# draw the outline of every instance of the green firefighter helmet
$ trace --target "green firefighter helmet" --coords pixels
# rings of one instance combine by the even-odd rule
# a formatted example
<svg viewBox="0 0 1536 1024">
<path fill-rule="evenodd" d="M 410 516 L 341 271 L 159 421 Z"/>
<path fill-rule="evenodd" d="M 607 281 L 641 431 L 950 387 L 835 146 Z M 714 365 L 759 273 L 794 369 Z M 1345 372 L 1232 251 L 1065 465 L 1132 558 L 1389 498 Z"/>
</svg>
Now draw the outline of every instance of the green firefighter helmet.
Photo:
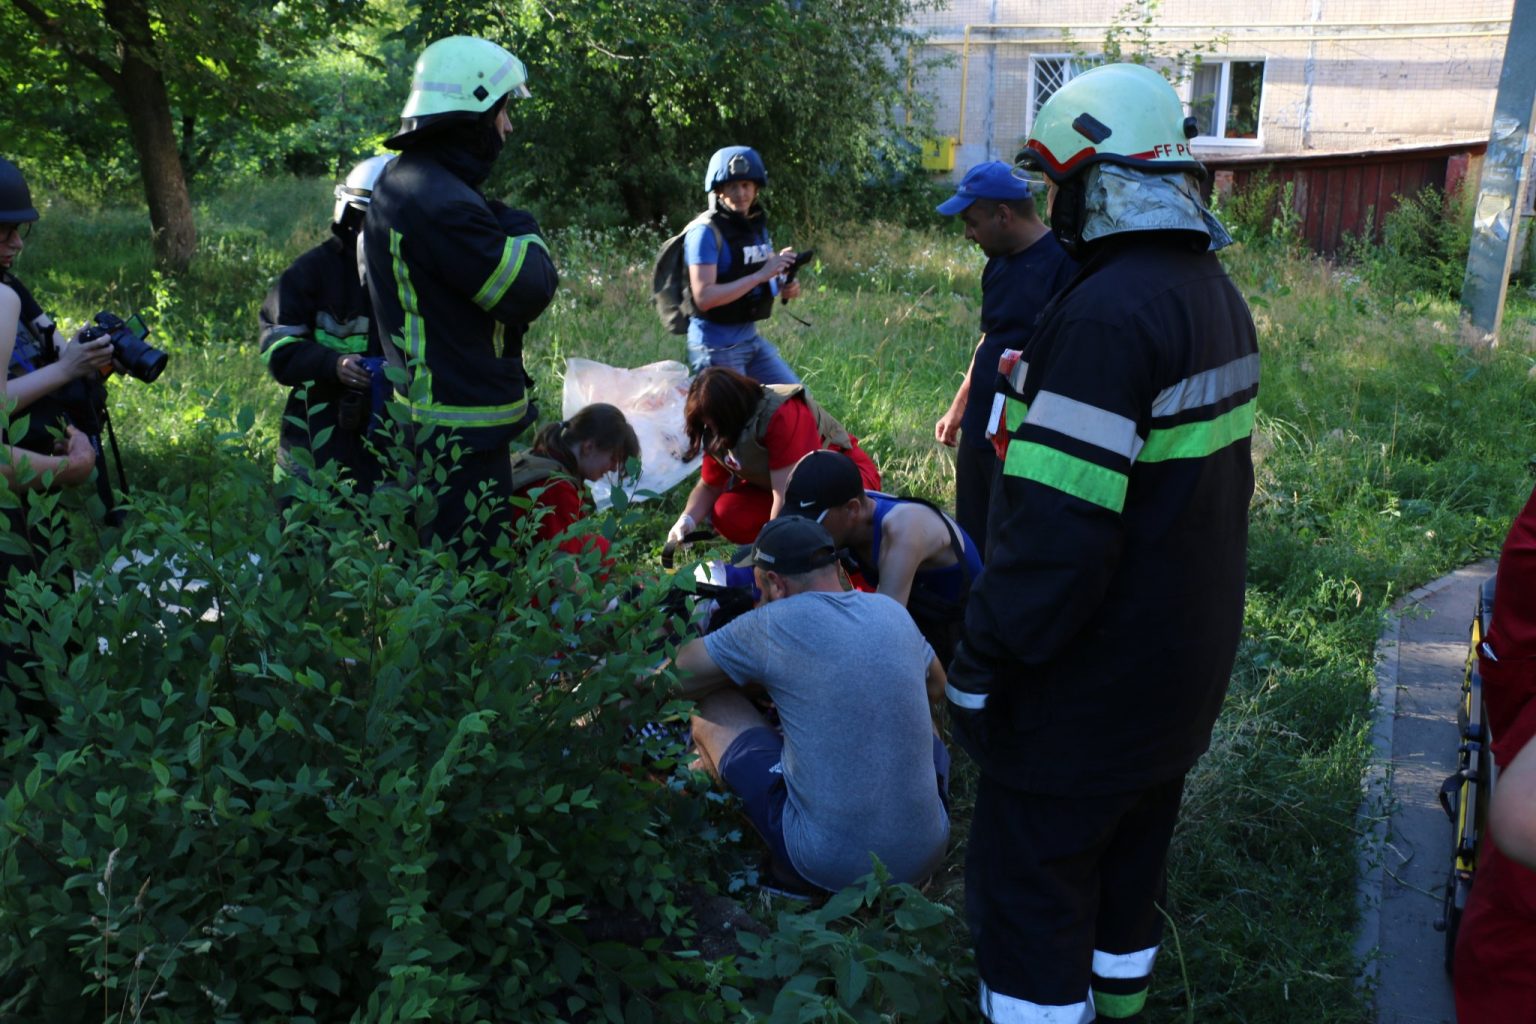
<svg viewBox="0 0 1536 1024">
<path fill-rule="evenodd" d="M 499 45 L 488 40 L 466 36 L 452 36 L 435 41 L 425 48 L 414 65 L 410 93 L 401 114 L 401 131 L 385 144 L 390 145 L 419 130 L 443 121 L 474 119 L 493 109 L 506 97 L 528 97 L 526 70 L 521 60 Z"/>
<path fill-rule="evenodd" d="M 1140 65 L 1120 63 L 1101 66 L 1080 74 L 1057 89 L 1040 109 L 1017 162 L 1023 167 L 1038 170 L 1058 184 L 1096 163 L 1104 162 L 1140 168 L 1156 173 L 1186 170 L 1205 173 L 1188 144 L 1197 132 L 1194 119 L 1185 115 L 1182 103 L 1172 86 L 1156 71 Z"/>
</svg>

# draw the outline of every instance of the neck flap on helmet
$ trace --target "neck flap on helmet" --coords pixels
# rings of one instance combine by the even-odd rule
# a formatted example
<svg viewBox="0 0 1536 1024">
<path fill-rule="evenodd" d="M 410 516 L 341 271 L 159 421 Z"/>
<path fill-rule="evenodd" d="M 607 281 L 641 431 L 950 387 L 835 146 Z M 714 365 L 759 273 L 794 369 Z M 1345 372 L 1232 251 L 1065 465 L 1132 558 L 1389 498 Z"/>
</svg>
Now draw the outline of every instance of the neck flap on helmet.
<svg viewBox="0 0 1536 1024">
<path fill-rule="evenodd" d="M 1066 205 L 1076 207 L 1075 234 L 1081 245 L 1123 233 L 1154 231 L 1181 231 L 1207 236 L 1209 251 L 1215 251 L 1232 243 L 1230 235 L 1202 200 L 1197 175 L 1189 171 L 1158 173 L 1140 168 L 1105 162 L 1092 165 L 1073 180 L 1080 183 L 1081 196 Z"/>
</svg>

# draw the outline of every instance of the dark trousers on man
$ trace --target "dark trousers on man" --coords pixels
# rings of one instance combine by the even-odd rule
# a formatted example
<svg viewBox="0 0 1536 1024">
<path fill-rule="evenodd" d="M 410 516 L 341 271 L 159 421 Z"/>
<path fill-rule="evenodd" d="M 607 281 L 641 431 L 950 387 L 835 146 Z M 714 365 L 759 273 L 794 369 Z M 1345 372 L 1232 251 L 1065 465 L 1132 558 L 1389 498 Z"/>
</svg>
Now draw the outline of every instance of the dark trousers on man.
<svg viewBox="0 0 1536 1024">
<path fill-rule="evenodd" d="M 979 783 L 966 861 L 966 914 L 973 936 L 981 982 L 981 1009 L 991 1021 L 1140 1021 L 1163 925 L 1159 904 L 1164 900 L 1166 855 L 1179 809 L 1184 777 L 1133 792 L 1096 796 L 1057 796 L 1014 791 L 984 775 Z"/>
<path fill-rule="evenodd" d="M 955 520 L 986 554 L 988 510 L 992 492 L 992 483 L 998 469 L 998 460 L 991 446 L 977 447 L 962 433 L 956 451 L 956 506 Z"/>
</svg>

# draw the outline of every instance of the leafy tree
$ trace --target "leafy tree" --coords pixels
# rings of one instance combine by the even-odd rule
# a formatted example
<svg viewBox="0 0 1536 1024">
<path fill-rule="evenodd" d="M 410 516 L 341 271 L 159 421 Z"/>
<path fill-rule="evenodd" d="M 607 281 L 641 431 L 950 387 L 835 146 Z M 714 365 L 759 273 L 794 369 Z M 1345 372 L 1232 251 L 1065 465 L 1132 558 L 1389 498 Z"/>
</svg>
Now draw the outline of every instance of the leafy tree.
<svg viewBox="0 0 1536 1024">
<path fill-rule="evenodd" d="M 495 185 L 511 185 L 531 198 L 579 205 L 584 219 L 605 214 L 632 222 L 652 221 L 669 212 L 695 212 L 702 200 L 702 179 L 709 154 L 725 144 L 752 144 L 765 155 L 775 209 L 803 218 L 851 201 L 871 179 L 911 165 L 913 152 L 901 114 L 913 35 L 905 26 L 930 0 L 764 0 L 718 3 L 707 0 L 639 0 L 588 2 L 533 0 L 500 4 L 415 0 L 416 20 L 409 37 L 418 45 L 454 32 L 481 34 L 503 43 L 528 64 L 532 97 L 513 106 L 515 134 Z"/>
<path fill-rule="evenodd" d="M 248 0 L 11 0 L 0 16 L 0 43 L 15 59 L 9 75 L 24 103 L 7 112 L 19 125 L 42 124 L 91 155 L 111 149 L 121 136 L 101 132 L 101 101 L 110 97 L 136 159 L 152 226 L 157 261 L 170 270 L 185 270 L 196 251 L 196 231 L 187 184 L 188 169 L 199 161 L 199 126 L 233 118 L 264 129 L 292 122 L 303 110 L 280 73 L 282 64 L 312 55 L 330 43 L 337 22 L 365 15 L 367 0 L 333 0 L 325 4 L 272 4 Z"/>
</svg>

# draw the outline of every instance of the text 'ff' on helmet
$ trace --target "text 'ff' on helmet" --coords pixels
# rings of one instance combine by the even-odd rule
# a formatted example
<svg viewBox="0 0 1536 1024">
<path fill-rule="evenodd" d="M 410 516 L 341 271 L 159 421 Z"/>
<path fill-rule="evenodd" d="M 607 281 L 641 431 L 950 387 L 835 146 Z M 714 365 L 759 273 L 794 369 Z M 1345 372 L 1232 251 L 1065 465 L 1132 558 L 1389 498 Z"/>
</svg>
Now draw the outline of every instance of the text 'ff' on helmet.
<svg viewBox="0 0 1536 1024">
<path fill-rule="evenodd" d="M 0 158 L 0 223 L 16 224 L 33 222 L 39 220 L 39 213 L 33 205 L 29 189 L 22 173 L 17 166 L 4 158 Z"/>
<path fill-rule="evenodd" d="M 1197 132 L 1194 119 L 1186 116 L 1183 105 L 1172 85 L 1154 70 L 1144 66 L 1123 63 L 1100 66 L 1075 77 L 1053 92 L 1037 114 L 1023 151 L 1017 157 L 1018 164 L 1041 171 L 1058 184 L 1095 163 L 1106 162 L 1158 172 L 1186 170 L 1205 173 L 1188 144 Z"/>
<path fill-rule="evenodd" d="M 387 165 L 396 158 L 393 153 L 368 158 L 357 164 L 348 174 L 344 182 L 336 186 L 334 192 L 336 201 L 332 223 L 342 223 L 349 207 L 363 213 L 371 200 L 371 196 L 378 179 Z"/>
<path fill-rule="evenodd" d="M 766 187 L 766 169 L 760 156 L 754 148 L 743 146 L 729 146 L 716 151 L 711 158 L 705 177 L 705 192 L 712 192 L 721 184 L 741 180 L 755 181 L 760 187 Z"/>
<path fill-rule="evenodd" d="M 385 145 L 390 145 L 417 130 L 444 120 L 471 119 L 491 110 L 506 96 L 528 97 L 526 70 L 522 61 L 502 47 L 488 40 L 466 36 L 453 36 L 435 41 L 425 48 L 414 65 L 410 93 L 401 114 L 401 131 Z"/>
</svg>

